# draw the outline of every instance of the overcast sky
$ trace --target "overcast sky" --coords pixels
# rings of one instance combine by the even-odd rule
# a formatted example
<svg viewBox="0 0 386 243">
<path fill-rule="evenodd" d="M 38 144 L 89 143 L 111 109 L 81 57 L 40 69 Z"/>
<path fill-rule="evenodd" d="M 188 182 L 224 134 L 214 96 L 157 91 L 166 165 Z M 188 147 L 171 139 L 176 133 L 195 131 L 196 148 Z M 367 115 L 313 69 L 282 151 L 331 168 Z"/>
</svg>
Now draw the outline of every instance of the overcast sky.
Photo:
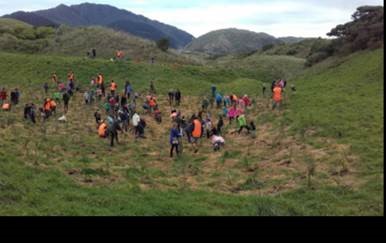
<svg viewBox="0 0 386 243">
<path fill-rule="evenodd" d="M 89 0 L 89 2 L 108 4 L 123 9 L 175 26 L 190 33 L 197 37 L 215 29 L 232 28 L 246 29 L 258 32 L 265 32 L 277 37 L 288 36 L 315 37 L 326 37 L 326 33 L 338 24 L 342 24 L 350 21 L 352 14 L 358 6 L 365 5 L 383 5 L 383 0 L 277 0 L 113 0 Z M 11 13 L 19 10 L 30 11 L 51 8 L 63 3 L 67 5 L 78 4 L 83 1 L 61 0 L 43 0 L 39 1 L 13 0 L 0 0 L 0 15 Z"/>
</svg>

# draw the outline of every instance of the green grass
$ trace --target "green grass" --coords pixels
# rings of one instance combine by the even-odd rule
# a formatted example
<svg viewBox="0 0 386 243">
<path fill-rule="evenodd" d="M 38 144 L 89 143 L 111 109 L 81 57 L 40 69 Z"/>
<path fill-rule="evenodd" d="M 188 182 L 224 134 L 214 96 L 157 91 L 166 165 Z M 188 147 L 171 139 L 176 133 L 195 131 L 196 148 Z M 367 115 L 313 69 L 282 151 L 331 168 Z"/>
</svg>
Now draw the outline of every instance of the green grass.
<svg viewBox="0 0 386 243">
<path fill-rule="evenodd" d="M 306 179 L 300 180 L 300 186 L 289 191 L 272 195 L 247 195 L 227 194 L 204 190 L 195 190 L 181 184 L 178 176 L 196 176 L 200 179 L 212 150 L 205 148 L 195 157 L 187 152 L 179 159 L 161 162 L 172 166 L 171 174 L 149 165 L 151 157 L 144 150 L 146 144 L 130 142 L 109 150 L 102 140 L 98 139 L 94 131 L 88 131 L 69 124 L 57 124 L 53 121 L 47 124 L 47 132 L 39 125 L 32 127 L 21 122 L 21 113 L 0 113 L 0 131 L 2 138 L 0 153 L 0 215 L 383 215 L 383 57 L 382 50 L 354 54 L 346 58 L 330 59 L 307 70 L 300 76 L 293 78 L 298 90 L 297 95 L 289 94 L 284 112 L 279 114 L 265 113 L 257 117 L 258 123 L 272 123 L 274 130 L 289 125 L 291 135 L 302 137 L 304 143 L 315 144 L 319 149 L 327 145 L 325 139 L 333 139 L 343 144 L 351 144 L 351 152 L 360 157 L 354 171 L 363 183 L 358 188 L 345 185 L 324 185 L 319 183 L 319 177 L 329 177 L 324 173 L 313 177 L 314 189 L 308 187 Z M 135 90 L 146 90 L 151 79 L 156 79 L 156 89 L 164 95 L 170 87 L 179 87 L 184 95 L 199 96 L 208 92 L 211 84 L 216 83 L 222 92 L 260 93 L 259 82 L 273 77 L 271 71 L 253 70 L 249 67 L 239 68 L 183 65 L 179 67 L 163 64 L 135 64 L 131 62 L 113 63 L 102 60 L 86 60 L 74 57 L 36 56 L 17 54 L 0 53 L 1 86 L 22 88 L 22 104 L 30 100 L 40 103 L 43 82 L 48 81 L 52 71 L 56 70 L 61 80 L 69 69 L 73 69 L 83 87 L 87 85 L 91 75 L 100 71 L 106 74 L 106 79 L 115 79 L 121 87 L 126 79 L 131 80 Z M 259 190 L 277 181 L 261 180 L 259 169 L 248 176 L 241 175 L 236 168 L 231 168 L 224 173 L 214 170 L 209 174 L 224 181 L 228 186 L 237 187 L 242 190 Z M 241 147 L 228 147 L 235 143 L 227 142 L 227 150 L 221 151 L 215 161 L 216 169 L 236 160 L 236 166 L 244 170 L 257 162 L 257 157 L 249 157 Z M 83 185 L 63 171 L 78 169 L 80 174 L 94 180 L 123 173 L 122 180 L 109 184 Z M 156 185 L 161 182 L 174 188 L 160 190 Z M 86 111 L 81 120 L 92 116 L 92 111 Z M 289 68 L 289 73 L 297 74 L 301 69 Z M 316 130 L 316 135 L 307 135 L 309 129 Z M 159 154 L 168 156 L 167 148 Z M 305 171 L 297 171 L 298 175 L 304 175 Z M 336 155 L 331 154 L 331 164 Z M 159 149 L 163 148 L 163 139 Z M 235 185 L 235 180 L 242 181 Z M 140 188 L 145 184 L 147 189 Z"/>
</svg>

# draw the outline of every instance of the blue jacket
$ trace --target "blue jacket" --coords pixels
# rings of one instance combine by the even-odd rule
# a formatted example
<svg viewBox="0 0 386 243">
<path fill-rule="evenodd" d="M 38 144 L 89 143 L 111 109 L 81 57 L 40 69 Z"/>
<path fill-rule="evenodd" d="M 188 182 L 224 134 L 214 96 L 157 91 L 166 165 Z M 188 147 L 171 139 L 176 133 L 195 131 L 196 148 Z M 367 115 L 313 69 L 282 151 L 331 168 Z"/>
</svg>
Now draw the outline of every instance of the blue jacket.
<svg viewBox="0 0 386 243">
<path fill-rule="evenodd" d="M 174 128 L 172 128 L 170 133 L 170 137 L 169 141 L 171 145 L 174 138 L 178 138 L 180 137 L 180 133 L 179 133 L 178 129 Z"/>
</svg>

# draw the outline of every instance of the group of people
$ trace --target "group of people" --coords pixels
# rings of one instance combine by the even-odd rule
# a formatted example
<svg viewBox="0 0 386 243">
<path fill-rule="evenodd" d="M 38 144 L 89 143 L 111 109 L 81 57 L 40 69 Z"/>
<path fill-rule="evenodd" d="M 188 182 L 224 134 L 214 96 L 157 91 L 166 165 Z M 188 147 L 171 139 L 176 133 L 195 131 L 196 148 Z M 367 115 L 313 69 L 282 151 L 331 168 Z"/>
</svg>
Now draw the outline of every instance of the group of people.
<svg viewBox="0 0 386 243">
<path fill-rule="evenodd" d="M 237 120 L 238 126 L 238 135 L 246 128 L 248 134 L 256 130 L 256 126 L 252 120 L 248 122 L 245 114 L 245 110 L 252 106 L 252 102 L 247 94 L 240 98 L 233 94 L 223 97 L 214 85 L 211 88 L 211 98 L 205 97 L 203 98 L 200 111 L 197 113 L 192 115 L 189 120 L 186 120 L 181 111 L 173 109 L 170 116 L 173 123 L 170 133 L 170 137 L 169 141 L 171 146 L 170 151 L 170 156 L 173 157 L 173 153 L 175 150 L 179 154 L 179 146 L 182 142 L 180 138 L 186 136 L 188 143 L 192 144 L 194 153 L 198 153 L 200 139 L 205 138 L 210 139 L 214 151 L 220 150 L 225 144 L 225 140 L 222 134 L 222 129 L 224 126 L 224 118 L 229 118 L 229 124 L 232 124 L 232 120 Z M 209 99 L 210 99 L 216 102 L 216 109 L 221 110 L 218 115 L 217 123 L 215 123 L 211 115 L 209 107 L 210 103 Z"/>
<path fill-rule="evenodd" d="M 16 88 L 10 92 L 10 96 L 8 96 L 8 94 L 5 88 L 2 88 L 0 91 L 0 106 L 3 111 L 10 111 L 12 106 L 16 105 L 19 103 L 20 93 L 18 89 L 19 88 Z M 8 97 L 10 97 L 10 99 L 8 102 Z"/>
<path fill-rule="evenodd" d="M 180 90 L 179 89 L 175 89 L 175 90 L 172 89 L 168 91 L 168 98 L 169 104 L 171 107 L 174 106 L 179 106 L 181 102 L 182 97 L 181 94 Z"/>
<path fill-rule="evenodd" d="M 132 87 L 129 81 L 126 81 L 125 86 L 120 96 L 118 93 L 118 85 L 113 81 L 111 81 L 110 88 L 110 93 L 106 96 L 104 101 L 101 100 L 104 111 L 107 114 L 107 118 L 102 120 L 102 115 L 99 109 L 94 113 L 94 117 L 97 124 L 98 133 L 101 138 L 110 138 L 110 146 L 114 146 L 114 140 L 119 144 L 118 133 L 121 132 L 126 132 L 133 131 L 135 138 L 145 138 L 145 129 L 147 125 L 145 120 L 141 118 L 137 111 L 137 101 L 139 97 L 138 93 L 134 92 Z M 147 100 L 143 108 L 146 108 L 152 113 L 156 111 L 157 104 L 154 96 L 147 96 Z"/>
<path fill-rule="evenodd" d="M 175 109 L 181 105 L 181 94 L 180 89 L 168 90 L 168 102 L 171 109 L 170 117 L 172 124 L 169 137 L 171 158 L 176 151 L 177 155 L 181 153 L 182 137 L 186 137 L 186 141 L 191 145 L 195 154 L 199 149 L 200 139 L 210 139 L 214 152 L 219 150 L 226 144 L 223 135 L 224 120 L 227 119 L 229 126 L 236 120 L 237 128 L 233 133 L 240 134 L 245 129 L 248 134 L 254 133 L 256 127 L 252 119 L 247 118 L 247 112 L 251 107 L 253 102 L 248 95 L 238 96 L 236 94 L 222 95 L 215 85 L 211 85 L 209 94 L 202 98 L 200 110 L 187 119 L 181 111 Z M 114 146 L 114 142 L 119 143 L 118 134 L 132 131 L 135 138 L 145 138 L 145 129 L 147 125 L 145 121 L 140 115 L 137 108 L 137 101 L 141 96 L 134 91 L 130 82 L 126 81 L 120 94 L 118 84 L 112 79 L 109 85 L 107 94 L 105 86 L 105 80 L 102 73 L 98 73 L 96 77 L 91 79 L 90 87 L 86 88 L 83 94 L 85 105 L 91 105 L 97 100 L 101 106 L 95 111 L 94 116 L 99 137 L 104 138 L 110 138 L 110 146 Z M 45 98 L 42 107 L 38 108 L 43 121 L 56 114 L 57 106 L 63 101 L 64 115 L 68 110 L 69 100 L 79 88 L 75 87 L 75 74 L 71 69 L 67 76 L 67 83 L 59 81 L 57 74 L 53 73 L 51 79 L 57 88 L 51 97 Z M 150 81 L 149 95 L 143 95 L 144 99 L 143 109 L 145 113 L 152 115 L 158 123 L 162 123 L 161 111 L 155 95 L 154 81 Z M 282 99 L 282 94 L 287 83 L 285 80 L 278 80 L 273 82 L 271 87 L 273 104 L 272 109 L 280 106 Z M 33 102 L 25 104 L 24 110 L 24 118 L 36 124 L 36 106 Z M 18 105 L 20 94 L 17 88 L 11 92 L 11 104 Z M 0 104 L 4 109 L 8 96 L 4 87 L 0 92 Z M 216 124 L 210 112 L 213 108 L 219 111 L 215 117 Z M 44 83 L 45 94 L 48 94 L 49 85 Z M 105 112 L 106 118 L 102 119 L 101 108 Z M 263 94 L 266 90 L 264 85 Z M 293 85 L 290 89 L 295 90 Z"/>
</svg>

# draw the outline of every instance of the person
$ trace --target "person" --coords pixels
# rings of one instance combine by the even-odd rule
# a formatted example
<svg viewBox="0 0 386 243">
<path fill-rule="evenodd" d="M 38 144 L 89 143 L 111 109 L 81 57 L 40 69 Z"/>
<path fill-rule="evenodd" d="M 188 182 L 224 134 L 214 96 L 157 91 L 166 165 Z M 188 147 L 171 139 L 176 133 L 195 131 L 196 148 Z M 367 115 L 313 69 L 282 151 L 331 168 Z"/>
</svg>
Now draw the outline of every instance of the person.
<svg viewBox="0 0 386 243">
<path fill-rule="evenodd" d="M 217 124 L 216 130 L 218 134 L 221 134 L 222 127 L 224 126 L 223 118 L 224 117 L 220 116 L 218 121 Z"/>
<path fill-rule="evenodd" d="M 106 138 L 108 134 L 108 130 L 107 132 L 108 127 L 106 123 L 104 122 L 106 121 L 101 121 L 98 125 L 98 133 L 99 137 L 104 138 Z"/>
<path fill-rule="evenodd" d="M 193 123 L 192 121 L 193 126 L 192 137 L 192 144 L 194 149 L 194 153 L 197 153 L 198 151 L 198 146 L 197 144 L 199 139 L 202 135 L 202 124 L 198 117 L 194 116 L 193 119 Z"/>
<path fill-rule="evenodd" d="M 175 95 L 175 98 L 176 106 L 180 106 L 181 98 L 181 93 L 179 89 L 177 89 L 174 95 Z"/>
<path fill-rule="evenodd" d="M 128 101 L 127 102 L 127 97 L 123 92 L 121 96 L 120 103 L 121 107 L 122 107 L 126 106 Z"/>
<path fill-rule="evenodd" d="M 230 96 L 229 97 L 228 95 L 224 97 L 224 106 L 227 107 L 231 105 L 231 101 Z"/>
<path fill-rule="evenodd" d="M 7 97 L 7 93 L 5 88 L 1 88 L 3 89 L 0 91 L 0 105 L 4 105 L 2 104 L 6 101 Z"/>
<path fill-rule="evenodd" d="M 212 85 L 211 87 L 211 91 L 212 97 L 215 97 L 216 92 L 216 88 L 217 89 L 215 85 Z"/>
<path fill-rule="evenodd" d="M 50 104 L 50 108 L 51 112 L 52 113 L 56 115 L 56 109 L 57 105 L 54 99 L 49 99 Z"/>
<path fill-rule="evenodd" d="M 73 97 L 73 91 L 75 87 L 74 81 L 73 80 L 69 80 L 67 84 L 67 91 L 71 97 L 72 95 Z"/>
<path fill-rule="evenodd" d="M 126 81 L 125 86 L 125 93 L 128 99 L 130 99 L 130 94 L 131 96 L 132 89 L 131 85 L 129 81 Z"/>
<path fill-rule="evenodd" d="M 282 87 L 281 89 L 280 85 L 276 85 L 274 89 L 273 90 L 273 102 L 272 109 L 273 111 L 276 107 L 280 108 L 280 106 L 282 98 Z"/>
<path fill-rule="evenodd" d="M 273 80 L 271 84 L 271 91 L 273 94 L 273 90 L 278 82 L 274 80 Z"/>
<path fill-rule="evenodd" d="M 90 95 L 89 91 L 85 91 L 83 95 L 84 100 L 86 105 L 90 103 Z"/>
<path fill-rule="evenodd" d="M 47 98 L 44 100 L 43 109 L 45 116 L 44 115 L 45 121 L 51 114 L 51 103 L 49 98 Z"/>
<path fill-rule="evenodd" d="M 240 134 L 243 129 L 246 128 L 248 132 L 248 134 L 250 133 L 250 129 L 248 125 L 247 124 L 246 120 L 245 115 L 241 114 L 242 115 L 238 115 L 236 118 L 238 122 L 239 130 L 238 129 L 238 134 Z"/>
<path fill-rule="evenodd" d="M 122 123 L 122 131 L 123 129 L 126 133 L 129 127 L 129 115 L 128 110 L 122 107 L 122 108 L 119 109 L 118 113 L 120 122 Z"/>
<path fill-rule="evenodd" d="M 75 80 L 74 72 L 71 70 L 70 70 L 67 75 L 67 77 L 68 81 L 72 82 L 76 81 Z"/>
<path fill-rule="evenodd" d="M 60 103 L 62 97 L 60 96 L 62 96 L 60 92 L 54 92 L 52 98 L 58 103 Z"/>
<path fill-rule="evenodd" d="M 64 83 L 63 82 L 59 82 L 58 87 L 58 91 L 64 93 L 62 92 L 66 92 L 66 87 Z"/>
<path fill-rule="evenodd" d="M 139 127 L 140 117 L 137 112 L 134 111 L 134 114 L 132 118 L 132 124 L 135 130 L 134 129 L 135 133 L 135 137 L 137 138 L 139 135 Z"/>
<path fill-rule="evenodd" d="M 97 84 L 99 89 L 100 87 L 102 94 L 102 96 L 105 97 L 105 89 L 104 82 L 104 78 L 102 73 L 99 73 L 97 76 Z"/>
<path fill-rule="evenodd" d="M 16 105 L 17 103 L 17 99 L 15 90 L 12 90 L 10 94 L 10 98 L 11 102 L 12 105 Z"/>
<path fill-rule="evenodd" d="M 103 93 L 102 95 L 102 91 L 99 87 L 98 89 L 97 87 L 96 92 L 97 101 L 101 101 L 102 97 Z"/>
<path fill-rule="evenodd" d="M 69 96 L 68 92 L 64 92 L 62 98 L 63 98 L 64 108 L 64 113 L 66 114 L 68 111 L 68 107 L 70 98 L 70 94 Z"/>
<path fill-rule="evenodd" d="M 220 108 L 222 102 L 222 98 L 221 94 L 217 92 L 215 97 L 216 103 L 216 108 Z"/>
<path fill-rule="evenodd" d="M 145 138 L 144 133 L 145 131 L 144 130 L 147 124 L 146 123 L 144 119 L 140 118 L 138 125 L 138 137 Z"/>
<path fill-rule="evenodd" d="M 252 105 L 250 98 L 249 99 L 248 95 L 245 94 L 242 99 L 243 100 L 246 107 L 248 107 Z"/>
<path fill-rule="evenodd" d="M 151 96 L 149 100 L 149 102 L 150 112 L 153 113 L 157 105 L 157 103 L 155 97 Z"/>
<path fill-rule="evenodd" d="M 99 109 L 97 109 L 94 114 L 94 119 L 95 117 L 96 124 L 100 124 L 100 123 L 102 119 L 101 118 L 101 114 Z"/>
<path fill-rule="evenodd" d="M 235 119 L 236 115 L 237 117 L 237 112 L 236 105 L 234 105 L 228 110 L 227 115 L 229 119 L 229 124 L 231 124 L 233 119 Z"/>
<path fill-rule="evenodd" d="M 24 113 L 24 119 L 30 119 L 32 123 L 36 124 L 35 113 L 35 105 L 32 103 L 27 103 L 29 104 L 25 104 Z"/>
<path fill-rule="evenodd" d="M 224 138 L 222 136 L 214 134 L 212 134 L 211 139 L 211 141 L 213 148 L 214 151 L 219 151 L 222 146 L 224 146 L 225 142 Z"/>
<path fill-rule="evenodd" d="M 209 100 L 205 97 L 202 101 L 202 106 L 201 104 L 202 110 L 206 111 L 208 108 L 209 104 Z"/>
<path fill-rule="evenodd" d="M 52 83 L 53 82 L 56 86 L 58 83 L 58 78 L 56 72 L 53 72 L 51 76 Z"/>
<path fill-rule="evenodd" d="M 204 123 L 204 130 L 205 128 L 207 138 L 209 139 L 211 134 L 212 126 L 212 120 L 211 122 L 210 118 L 207 118 Z"/>
<path fill-rule="evenodd" d="M 46 96 L 47 95 L 49 87 L 47 82 L 45 82 L 43 86 Z"/>
<path fill-rule="evenodd" d="M 118 131 L 122 131 L 122 130 L 117 119 L 114 116 L 113 121 L 109 127 L 108 128 L 108 132 L 111 140 L 110 141 L 110 146 L 113 147 L 114 145 L 114 140 L 116 140 L 116 143 L 119 144 L 118 133 Z"/>
<path fill-rule="evenodd" d="M 118 87 L 116 83 L 115 84 L 114 80 L 112 80 L 110 86 L 110 91 L 112 96 L 116 95 L 115 94 L 115 92 Z"/>
<path fill-rule="evenodd" d="M 154 117 L 157 123 L 160 124 L 162 123 L 162 115 L 159 109 L 158 110 L 158 106 L 154 112 Z"/>
<path fill-rule="evenodd" d="M 171 107 L 174 101 L 174 96 L 175 98 L 174 91 L 173 90 L 169 90 L 168 93 L 169 100 L 169 104 Z"/>
<path fill-rule="evenodd" d="M 178 129 L 177 128 L 177 124 L 175 123 L 174 122 L 171 130 L 170 133 L 170 139 L 169 139 L 171 147 L 170 152 L 170 157 L 173 157 L 173 152 L 175 148 L 178 157 L 179 153 L 179 138 L 181 135 Z"/>
</svg>

